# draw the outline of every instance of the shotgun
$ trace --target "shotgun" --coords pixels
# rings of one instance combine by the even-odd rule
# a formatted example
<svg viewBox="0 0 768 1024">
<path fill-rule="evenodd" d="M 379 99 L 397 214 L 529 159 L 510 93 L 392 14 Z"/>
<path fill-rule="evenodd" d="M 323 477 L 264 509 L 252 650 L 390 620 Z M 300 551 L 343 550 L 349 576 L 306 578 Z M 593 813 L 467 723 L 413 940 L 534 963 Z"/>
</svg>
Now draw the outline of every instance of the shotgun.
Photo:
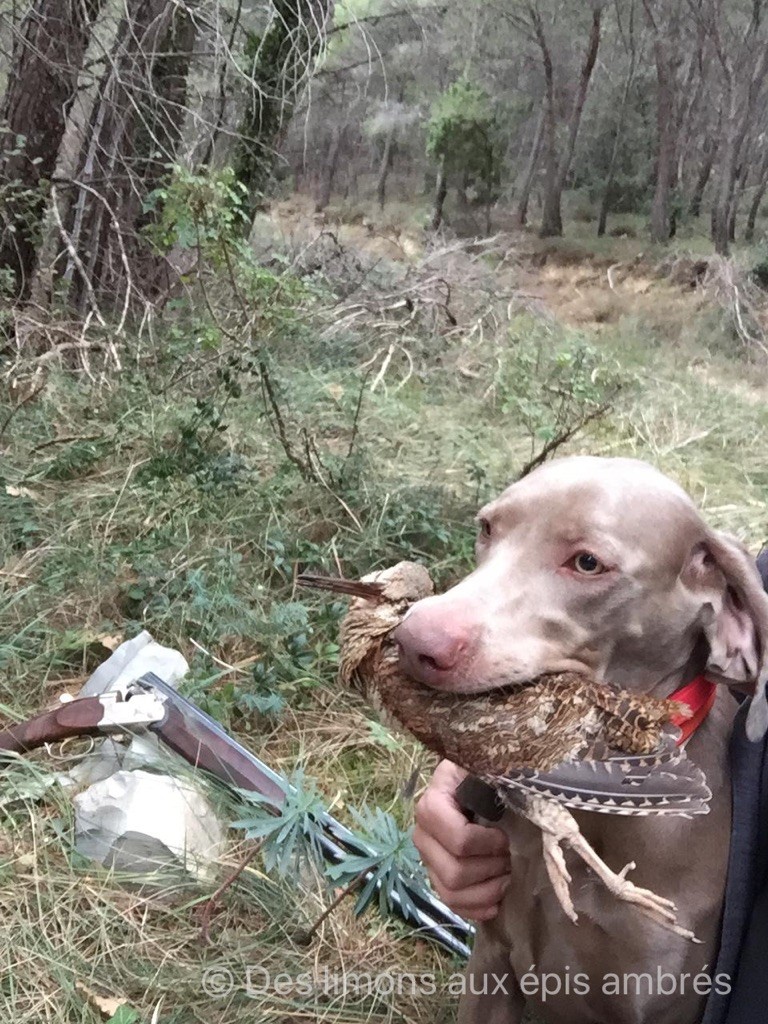
<svg viewBox="0 0 768 1024">
<path fill-rule="evenodd" d="M 54 709 L 0 731 L 0 750 L 21 753 L 72 737 L 106 735 L 112 733 L 145 729 L 152 732 L 167 746 L 195 768 L 201 769 L 228 787 L 259 793 L 276 812 L 293 789 L 288 782 L 237 741 L 216 721 L 151 671 L 121 690 L 111 690 L 100 695 L 71 700 Z M 412 908 L 402 904 L 396 891 L 391 894 L 394 908 L 402 918 L 458 956 L 467 957 L 472 927 L 425 888 L 405 880 L 403 887 L 412 903 Z M 330 814 L 324 812 L 319 818 L 323 856 L 331 863 L 339 863 L 350 855 L 367 857 L 374 853 L 368 846 Z"/>
</svg>

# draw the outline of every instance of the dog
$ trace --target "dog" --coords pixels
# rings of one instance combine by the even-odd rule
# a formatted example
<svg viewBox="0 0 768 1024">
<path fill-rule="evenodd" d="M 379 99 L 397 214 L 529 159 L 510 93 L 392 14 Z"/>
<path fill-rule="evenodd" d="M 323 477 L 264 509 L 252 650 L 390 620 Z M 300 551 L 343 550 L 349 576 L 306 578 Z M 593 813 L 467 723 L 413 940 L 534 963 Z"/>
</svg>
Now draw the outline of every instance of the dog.
<svg viewBox="0 0 768 1024">
<path fill-rule="evenodd" d="M 538 830 L 517 818 L 510 827 L 511 881 L 496 919 L 479 925 L 459 1011 L 459 1024 L 519 1024 L 527 1003 L 549 1024 L 697 1024 L 712 986 L 728 982 L 708 976 L 716 957 L 730 842 L 731 798 L 727 745 L 739 704 L 732 690 L 754 694 L 746 728 L 751 739 L 763 736 L 768 720 L 764 689 L 768 660 L 768 600 L 752 558 L 737 541 L 708 527 L 686 492 L 650 465 L 636 460 L 574 457 L 548 462 L 509 488 L 478 513 L 477 568 L 450 590 L 415 604 L 395 634 L 404 672 L 437 690 L 459 693 L 480 692 L 550 672 L 580 671 L 628 690 L 667 697 L 685 683 L 702 676 L 719 685 L 710 711 L 688 741 L 687 756 L 705 772 L 712 795 L 709 815 L 696 817 L 626 818 L 580 812 L 575 815 L 585 837 L 607 863 L 616 868 L 636 860 L 635 882 L 673 900 L 683 923 L 697 934 L 698 945 L 680 938 L 614 900 L 577 858 L 568 859 L 578 924 L 566 919 L 548 882 Z"/>
</svg>

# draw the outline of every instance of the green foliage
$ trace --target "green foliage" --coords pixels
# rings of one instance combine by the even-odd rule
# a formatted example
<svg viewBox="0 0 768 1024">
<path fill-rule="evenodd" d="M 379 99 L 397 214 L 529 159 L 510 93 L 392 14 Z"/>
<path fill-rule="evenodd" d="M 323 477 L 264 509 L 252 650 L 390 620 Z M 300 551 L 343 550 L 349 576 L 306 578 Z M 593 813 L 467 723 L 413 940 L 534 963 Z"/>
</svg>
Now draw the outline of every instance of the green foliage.
<svg viewBox="0 0 768 1024">
<path fill-rule="evenodd" d="M 109 1018 L 110 1024 L 138 1024 L 141 1020 L 141 1016 L 139 1012 L 127 1005 L 119 1006 L 113 1015 Z"/>
<path fill-rule="evenodd" d="M 407 882 L 423 889 L 429 885 L 412 838 L 413 829 L 402 830 L 393 816 L 379 808 L 368 808 L 361 812 L 352 809 L 351 814 L 357 825 L 356 837 L 371 850 L 370 854 L 365 856 L 350 855 L 341 862 L 328 868 L 328 875 L 337 882 L 346 886 L 364 873 L 370 873 L 357 899 L 354 911 L 359 915 L 370 905 L 378 890 L 378 903 L 382 913 L 391 912 L 396 900 L 407 914 L 416 912 L 405 886 Z"/>
<path fill-rule="evenodd" d="M 4 751 L 0 755 L 0 767 L 3 777 L 3 790 L 0 796 L 0 811 L 3 817 L 8 816 L 12 821 L 16 812 L 20 810 L 18 805 L 25 805 L 41 799 L 53 788 L 58 787 L 58 779 L 45 765 L 41 765 L 15 754 Z M 25 814 L 29 811 L 25 806 L 19 813 Z"/>
<path fill-rule="evenodd" d="M 373 742 L 387 750 L 395 752 L 402 749 L 403 745 L 401 740 L 396 736 L 382 723 L 376 720 L 370 720 L 367 724 L 368 731 Z"/>
<path fill-rule="evenodd" d="M 151 626 L 162 635 L 169 629 L 190 631 L 205 643 L 214 643 L 224 636 L 251 635 L 259 626 L 259 613 L 251 587 L 242 577 L 242 555 L 222 547 L 210 552 L 203 565 L 198 564 L 177 569 L 172 558 L 144 550 L 137 544 L 138 549 L 131 559 L 130 570 L 118 590 L 118 600 L 123 614 L 130 620 Z"/>
<path fill-rule="evenodd" d="M 27 550 L 39 542 L 43 533 L 32 498 L 20 488 L 12 487 L 0 473 L 0 550 L 13 552 Z"/>
<path fill-rule="evenodd" d="M 195 173 L 177 165 L 171 168 L 168 180 L 149 195 L 144 204 L 145 212 L 157 213 L 156 219 L 147 229 L 147 233 L 162 252 L 167 252 L 177 246 L 183 249 L 199 249 L 204 256 L 218 265 L 223 258 L 223 246 L 240 243 L 245 224 L 244 201 L 245 189 L 236 179 L 232 168 Z"/>
<path fill-rule="evenodd" d="M 229 427 L 224 415 L 231 403 L 257 395 L 264 415 L 279 438 L 289 462 L 301 467 L 305 478 L 318 474 L 310 464 L 312 441 L 301 429 L 295 429 L 284 411 L 283 390 L 272 347 L 300 346 L 308 334 L 306 313 L 323 293 L 315 282 L 290 271 L 279 258 L 266 268 L 256 257 L 242 230 L 246 217 L 243 188 L 230 169 L 195 173 L 176 167 L 167 181 L 150 196 L 156 220 L 147 230 L 160 250 L 192 249 L 195 271 L 181 308 L 173 308 L 174 315 L 184 314 L 186 331 L 171 323 L 169 334 L 174 358 L 195 350 L 212 351 L 213 374 L 206 375 L 196 397 L 194 412 L 178 418 L 173 435 L 163 438 L 161 447 L 140 470 L 140 478 L 164 481 L 174 478 L 190 478 L 200 490 L 218 494 L 243 487 L 250 470 L 247 459 L 227 445 L 222 437 Z M 160 359 L 170 363 L 168 352 L 160 352 Z"/>
<path fill-rule="evenodd" d="M 616 362 L 578 336 L 555 339 L 543 324 L 522 317 L 511 329 L 510 345 L 501 351 L 494 381 L 495 400 L 502 412 L 525 426 L 533 443 L 546 444 L 578 428 L 588 420 L 607 413 L 629 381 Z"/>
<path fill-rule="evenodd" d="M 427 152 L 429 156 L 444 161 L 447 170 L 478 177 L 489 191 L 498 182 L 501 152 L 497 114 L 489 96 L 483 88 L 466 77 L 462 77 L 437 98 L 433 105 L 427 128 Z"/>
<path fill-rule="evenodd" d="M 191 477 L 199 489 L 204 492 L 219 493 L 238 489 L 247 470 L 247 461 L 236 452 L 223 450 L 221 446 L 221 434 L 228 429 L 223 420 L 223 411 L 210 397 L 196 399 L 194 413 L 180 419 L 176 431 L 176 436 L 169 439 L 164 450 L 152 456 L 139 471 L 138 480 L 166 481 L 176 477 Z"/>
<path fill-rule="evenodd" d="M 242 812 L 244 816 L 232 823 L 232 828 L 244 830 L 246 838 L 260 842 L 266 870 L 282 878 L 298 878 L 305 870 L 322 871 L 325 866 L 321 842 L 323 833 L 319 823 L 325 812 L 325 807 L 314 786 L 299 772 L 294 775 L 286 787 L 285 801 L 277 814 L 271 804 L 257 793 L 240 790 L 244 802 Z"/>
<path fill-rule="evenodd" d="M 65 446 L 60 450 L 46 468 L 43 474 L 46 479 L 62 481 L 77 479 L 88 475 L 93 469 L 113 448 L 112 443 L 104 438 L 97 440 L 79 440 Z"/>
<path fill-rule="evenodd" d="M 279 720 L 288 706 L 297 710 L 309 703 L 322 678 L 335 674 L 338 663 L 339 648 L 336 639 L 339 619 L 344 607 L 336 601 L 321 613 L 312 610 L 310 623 L 310 611 L 302 602 L 276 601 L 270 603 L 262 616 L 249 608 L 242 598 L 230 602 L 233 612 L 238 608 L 247 621 L 245 631 L 260 654 L 249 676 L 221 681 L 222 672 L 199 679 L 193 677 L 185 680 L 183 690 L 211 715 L 229 726 L 246 725 L 252 719 Z M 221 597 L 214 605 L 213 613 L 221 625 L 222 601 Z M 133 586 L 132 592 L 145 595 L 144 589 Z"/>
<path fill-rule="evenodd" d="M 392 912 L 397 904 L 407 913 L 416 911 L 405 885 L 428 888 L 428 881 L 412 839 L 412 828 L 403 830 L 392 815 L 378 808 L 349 809 L 356 826 L 354 837 L 371 852 L 364 855 L 347 855 L 341 863 L 328 865 L 322 853 L 322 823 L 326 810 L 312 783 L 307 781 L 302 773 L 297 773 L 286 787 L 285 802 L 277 814 L 266 799 L 247 791 L 240 791 L 244 801 L 243 816 L 232 824 L 232 828 L 244 830 L 246 838 L 260 841 L 266 870 L 282 878 L 297 878 L 308 868 L 318 871 L 333 883 L 347 886 L 366 876 L 355 905 L 355 914 L 361 914 L 378 894 L 378 905 L 382 913 Z"/>
<path fill-rule="evenodd" d="M 314 640 L 314 630 L 310 622 L 310 612 L 305 604 L 297 601 L 272 603 L 268 614 L 257 627 L 257 633 L 264 655 L 254 668 L 254 679 L 259 686 L 273 690 L 279 685 L 311 680 L 311 672 L 332 671 L 338 665 L 338 644 L 321 638 Z"/>
<path fill-rule="evenodd" d="M 42 181 L 35 187 L 30 187 L 21 177 L 10 177 L 6 170 L 0 181 L 0 244 L 10 250 L 21 244 L 38 242 L 39 214 L 48 192 L 48 181 Z M 29 165 L 36 166 L 43 162 L 40 156 L 30 159 L 26 154 L 28 137 L 20 134 L 14 136 L 5 123 L 0 123 L 0 147 L 4 164 L 12 166 L 22 156 Z M 0 266 L 0 298 L 15 298 L 20 284 L 17 275 L 17 268 L 12 265 Z"/>
<path fill-rule="evenodd" d="M 168 179 L 147 198 L 146 209 L 155 213 L 155 221 L 147 227 L 146 232 L 160 251 L 166 253 L 174 249 L 191 250 L 197 258 L 197 281 L 205 271 L 222 272 L 233 290 L 236 312 L 246 321 L 240 325 L 251 330 L 257 325 L 263 333 L 277 327 L 287 332 L 297 323 L 296 308 L 314 295 L 313 290 L 296 276 L 266 267 L 258 261 L 244 234 L 248 221 L 245 189 L 230 167 L 193 173 L 182 167 L 171 167 Z M 200 328 L 208 337 L 206 344 L 213 346 L 225 334 L 232 335 L 234 325 L 224 311 L 214 310 L 214 324 L 203 321 Z M 206 312 L 210 318 L 211 298 L 207 295 Z M 236 338 L 247 346 L 248 336 Z M 255 306 L 256 320 L 251 319 Z"/>
</svg>

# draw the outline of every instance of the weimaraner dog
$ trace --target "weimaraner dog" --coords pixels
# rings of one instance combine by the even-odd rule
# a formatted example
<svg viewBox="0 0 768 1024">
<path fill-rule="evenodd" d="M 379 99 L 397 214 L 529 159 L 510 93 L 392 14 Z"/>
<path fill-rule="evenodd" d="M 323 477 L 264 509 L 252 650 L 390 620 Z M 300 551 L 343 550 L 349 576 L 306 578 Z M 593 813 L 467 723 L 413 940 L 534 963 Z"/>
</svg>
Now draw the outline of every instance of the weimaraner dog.
<svg viewBox="0 0 768 1024">
<path fill-rule="evenodd" d="M 614 870 L 635 860 L 634 881 L 674 901 L 680 922 L 695 932 L 700 945 L 678 937 L 610 895 L 578 858 L 567 859 L 578 923 L 567 920 L 552 890 L 543 861 L 540 832 L 521 818 L 511 827 L 512 880 L 497 918 L 479 927 L 459 1011 L 460 1024 L 519 1024 L 527 1001 L 548 1024 L 694 1024 L 700 1020 L 710 985 L 729 985 L 729 979 L 707 979 L 704 968 L 714 966 L 728 857 L 731 807 L 727 744 L 738 703 L 728 686 L 755 694 L 747 728 L 753 739 L 766 730 L 765 692 L 768 638 L 768 601 L 751 557 L 736 541 L 708 527 L 685 492 L 651 466 L 637 460 L 576 457 L 548 462 L 480 510 L 476 570 L 446 593 L 417 602 L 396 633 L 407 673 L 432 687 L 453 692 L 478 692 L 550 672 L 578 670 L 625 688 L 664 697 L 701 674 L 720 685 L 710 713 L 688 741 L 687 756 L 705 772 L 713 796 L 708 816 L 631 818 L 580 812 L 575 814 L 585 838 Z"/>
</svg>

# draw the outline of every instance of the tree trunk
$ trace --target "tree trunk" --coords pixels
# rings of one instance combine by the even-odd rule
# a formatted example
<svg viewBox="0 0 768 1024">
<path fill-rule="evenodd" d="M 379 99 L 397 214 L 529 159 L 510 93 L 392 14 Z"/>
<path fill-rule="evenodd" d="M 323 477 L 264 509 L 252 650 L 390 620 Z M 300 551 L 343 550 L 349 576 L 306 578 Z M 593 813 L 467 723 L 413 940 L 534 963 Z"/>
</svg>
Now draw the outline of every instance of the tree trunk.
<svg viewBox="0 0 768 1024">
<path fill-rule="evenodd" d="M 76 178 L 78 166 L 85 148 L 87 135 L 100 85 L 89 77 L 78 83 L 75 96 L 68 113 L 65 129 L 51 178 L 51 194 L 40 226 L 40 242 L 36 259 L 36 266 L 30 288 L 29 301 L 34 306 L 47 309 L 52 302 L 56 267 L 65 251 L 60 226 L 70 223 L 70 212 L 76 193 Z M 103 33 L 96 45 L 106 51 L 111 50 L 115 43 L 117 23 L 113 21 L 111 35 Z M 85 56 L 86 64 L 91 52 L 87 50 Z"/>
<path fill-rule="evenodd" d="M 344 132 L 344 128 L 337 128 L 333 133 L 331 141 L 325 161 L 320 191 L 315 206 L 315 212 L 322 212 L 329 204 L 337 171 Z"/>
<path fill-rule="evenodd" d="M 546 128 L 546 174 L 545 191 L 540 237 L 562 236 L 561 199 L 573 158 L 578 132 L 592 74 L 596 61 L 600 41 L 602 7 L 594 6 L 592 12 L 590 34 L 571 111 L 568 120 L 568 134 L 565 149 L 558 162 L 555 149 L 554 77 L 551 56 L 540 15 L 533 8 L 534 27 L 541 52 L 545 71 L 547 123 Z"/>
<path fill-rule="evenodd" d="M 562 235 L 562 226 L 560 197 L 557 191 L 558 171 L 557 166 L 555 100 L 553 74 L 548 49 L 543 49 L 546 89 L 544 116 L 543 151 L 544 157 L 544 198 L 540 231 L 541 237 Z"/>
<path fill-rule="evenodd" d="M 448 190 L 448 186 L 445 155 L 443 155 L 440 161 L 435 188 L 435 195 L 430 225 L 432 231 L 437 231 L 443 220 L 443 209 Z"/>
<path fill-rule="evenodd" d="M 763 85 L 768 74 L 768 47 L 761 37 L 761 3 L 756 0 L 749 25 L 736 51 L 721 57 L 723 92 L 721 139 L 719 150 L 719 164 L 718 183 L 712 210 L 712 239 L 717 253 L 725 257 L 729 254 L 730 231 L 739 165 L 746 139 L 762 100 Z"/>
<path fill-rule="evenodd" d="M 543 107 L 538 116 L 533 140 L 518 196 L 515 219 L 515 223 L 521 228 L 526 225 L 530 196 L 541 152 L 545 114 Z"/>
<path fill-rule="evenodd" d="M 734 85 L 729 81 L 724 106 L 725 114 L 723 128 L 723 137 L 719 148 L 720 162 L 718 185 L 711 213 L 711 238 L 718 255 L 727 256 L 730 250 L 731 232 L 731 218 L 738 173 L 738 163 L 750 120 L 751 104 L 747 103 L 740 119 Z"/>
<path fill-rule="evenodd" d="M 654 49 L 657 77 L 657 140 L 656 185 L 652 204 L 650 230 L 652 242 L 666 243 L 671 235 L 671 194 L 675 178 L 675 124 L 674 107 L 675 99 L 673 79 L 672 61 L 668 42 L 657 32 L 654 39 Z"/>
<path fill-rule="evenodd" d="M 233 162 L 237 180 L 245 187 L 250 214 L 254 212 L 274 162 L 275 150 L 282 129 L 289 120 L 298 91 L 306 81 L 320 49 L 326 24 L 333 11 L 333 0 L 273 0 L 274 15 L 263 37 L 249 31 L 245 49 L 246 73 L 251 81 L 251 90 L 238 132 L 239 138 Z"/>
<path fill-rule="evenodd" d="M 697 180 L 692 193 L 688 209 L 689 216 L 697 218 L 700 216 L 703 197 L 712 171 L 717 150 L 717 141 L 711 136 L 707 136 L 704 145 L 704 153 Z"/>
<path fill-rule="evenodd" d="M 28 294 L 34 267 L 37 228 L 45 206 L 43 183 L 50 180 L 64 133 L 67 113 L 74 97 L 92 22 L 98 11 L 100 0 L 34 0 L 15 37 L 10 73 L 0 111 L 0 187 L 5 194 L 0 220 L 0 267 L 11 271 L 15 280 L 15 293 L 20 299 Z"/>
<path fill-rule="evenodd" d="M 738 168 L 734 187 L 729 207 L 728 224 L 728 230 L 729 240 L 731 243 L 735 242 L 736 236 L 736 226 L 739 207 L 744 190 L 749 168 L 749 162 L 747 157 L 743 155 L 740 168 Z"/>
<path fill-rule="evenodd" d="M 636 60 L 636 55 L 633 48 L 632 55 L 622 95 L 606 177 L 598 219 L 597 236 L 604 237 L 607 226 L 607 221 L 615 175 L 615 170 L 622 138 L 629 96 L 635 74 Z"/>
<path fill-rule="evenodd" d="M 464 170 L 456 187 L 456 191 L 458 204 L 462 211 L 466 212 L 470 205 L 468 194 L 468 190 L 470 183 L 470 176 L 468 171 Z"/>
<path fill-rule="evenodd" d="M 386 136 L 378 174 L 376 192 L 379 208 L 383 210 L 386 200 L 386 190 L 387 180 L 392 163 L 394 140 L 394 128 L 390 128 L 387 132 Z"/>
<path fill-rule="evenodd" d="M 722 165 L 718 187 L 711 213 L 711 238 L 717 253 L 723 256 L 727 256 L 729 252 L 729 211 L 736 175 L 736 144 L 731 131 L 726 138 L 720 148 Z"/>
<path fill-rule="evenodd" d="M 762 201 L 768 188 L 768 150 L 767 148 L 760 163 L 756 189 L 749 207 L 745 230 L 745 241 L 751 243 L 754 239 L 756 221 Z"/>
<path fill-rule="evenodd" d="M 126 3 L 107 71 L 102 78 L 89 129 L 88 147 L 81 156 L 77 180 L 77 201 L 70 215 L 68 257 L 63 281 L 71 286 L 70 300 L 81 311 L 98 300 L 110 308 L 126 308 L 131 299 L 146 300 L 167 285 L 160 272 L 165 265 L 151 251 L 142 231 L 154 214 L 143 212 L 143 202 L 162 181 L 176 158 L 183 120 L 179 113 L 185 106 L 186 81 L 194 35 L 190 10 L 169 0 L 136 0 Z M 142 97 L 141 109 L 137 105 L 137 97 Z"/>
</svg>

